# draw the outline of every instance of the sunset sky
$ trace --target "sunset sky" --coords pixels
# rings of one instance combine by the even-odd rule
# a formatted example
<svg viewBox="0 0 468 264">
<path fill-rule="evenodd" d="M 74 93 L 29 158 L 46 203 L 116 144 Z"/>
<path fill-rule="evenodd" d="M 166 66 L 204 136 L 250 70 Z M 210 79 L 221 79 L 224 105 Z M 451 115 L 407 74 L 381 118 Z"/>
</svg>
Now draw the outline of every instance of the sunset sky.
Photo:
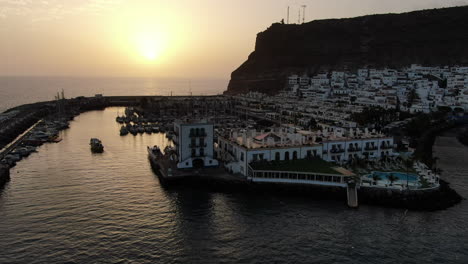
<svg viewBox="0 0 468 264">
<path fill-rule="evenodd" d="M 286 17 L 286 6 L 291 5 L 291 20 L 296 21 L 299 5 L 307 4 L 306 21 L 317 19 L 349 17 L 378 13 L 401 12 L 421 9 L 462 5 L 468 4 L 468 0 L 308 0 L 297 1 L 291 0 L 237 0 L 233 1 L 215 0 L 174 0 L 170 1 L 154 0 L 0 0 L 0 75 L 126 76 L 209 78 L 228 79 L 231 72 L 243 62 L 254 48 L 256 33 L 265 30 L 269 25 Z"/>
</svg>

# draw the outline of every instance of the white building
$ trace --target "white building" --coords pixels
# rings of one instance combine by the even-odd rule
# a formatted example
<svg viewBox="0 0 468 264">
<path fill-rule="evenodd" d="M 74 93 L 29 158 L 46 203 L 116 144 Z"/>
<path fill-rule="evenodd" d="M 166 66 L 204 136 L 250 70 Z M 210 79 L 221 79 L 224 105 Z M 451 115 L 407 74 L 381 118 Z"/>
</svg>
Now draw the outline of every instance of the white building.
<svg viewBox="0 0 468 264">
<path fill-rule="evenodd" d="M 379 133 L 360 130 L 347 129 L 330 127 L 321 131 L 306 131 L 292 132 L 286 129 L 266 133 L 253 130 L 232 130 L 223 136 L 218 136 L 218 146 L 217 150 L 219 159 L 224 161 L 226 168 L 233 172 L 248 176 L 248 172 L 249 164 L 256 161 L 278 161 L 293 160 L 317 157 L 329 162 L 342 163 L 356 158 L 367 159 L 377 159 L 386 156 L 393 156 L 394 141 L 392 137 L 388 137 Z"/>
<path fill-rule="evenodd" d="M 214 128 L 213 124 L 207 123 L 193 123 L 176 121 L 174 125 L 175 136 L 173 140 L 176 147 L 177 158 L 178 160 L 177 167 L 180 169 L 184 169 L 208 167 L 212 167 L 220 165 L 214 157 L 214 151 L 213 147 L 214 137 Z"/>
</svg>

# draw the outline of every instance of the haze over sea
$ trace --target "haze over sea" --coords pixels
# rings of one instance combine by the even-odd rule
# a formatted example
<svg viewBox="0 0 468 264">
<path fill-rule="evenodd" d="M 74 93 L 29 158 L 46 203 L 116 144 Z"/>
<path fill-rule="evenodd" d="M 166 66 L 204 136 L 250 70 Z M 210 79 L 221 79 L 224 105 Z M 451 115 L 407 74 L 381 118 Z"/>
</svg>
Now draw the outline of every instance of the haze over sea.
<svg viewBox="0 0 468 264">
<path fill-rule="evenodd" d="M 193 95 L 213 95 L 221 93 L 226 90 L 228 80 L 216 79 L 195 79 L 173 78 L 131 78 L 109 77 L 3 77 L 0 77 L 0 114 L 8 109 L 19 105 L 36 102 L 53 100 L 55 95 L 63 89 L 65 93 L 66 98 L 81 96 L 93 96 L 96 94 L 102 94 L 106 96 L 135 95 L 171 95 L 189 95 L 191 90 Z"/>
</svg>

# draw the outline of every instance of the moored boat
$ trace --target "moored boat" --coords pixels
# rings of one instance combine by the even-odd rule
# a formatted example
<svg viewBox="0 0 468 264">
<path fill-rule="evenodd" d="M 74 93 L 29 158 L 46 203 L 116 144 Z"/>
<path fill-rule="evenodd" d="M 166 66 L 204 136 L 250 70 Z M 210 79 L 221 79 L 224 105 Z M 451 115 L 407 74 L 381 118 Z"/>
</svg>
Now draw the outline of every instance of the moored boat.
<svg viewBox="0 0 468 264">
<path fill-rule="evenodd" d="M 125 119 L 122 115 L 122 118 L 121 116 L 117 116 L 116 119 L 117 122 L 121 124 L 124 123 Z"/>
<path fill-rule="evenodd" d="M 170 131 L 166 133 L 166 138 L 171 139 L 173 138 L 174 134 L 172 131 Z"/>
<path fill-rule="evenodd" d="M 157 146 L 149 147 L 148 145 L 147 149 L 148 153 L 148 157 L 154 169 L 159 169 L 158 161 L 163 155 L 159 147 Z"/>
<path fill-rule="evenodd" d="M 122 126 L 120 130 L 120 135 L 123 136 L 128 134 L 129 132 L 126 126 Z"/>
</svg>

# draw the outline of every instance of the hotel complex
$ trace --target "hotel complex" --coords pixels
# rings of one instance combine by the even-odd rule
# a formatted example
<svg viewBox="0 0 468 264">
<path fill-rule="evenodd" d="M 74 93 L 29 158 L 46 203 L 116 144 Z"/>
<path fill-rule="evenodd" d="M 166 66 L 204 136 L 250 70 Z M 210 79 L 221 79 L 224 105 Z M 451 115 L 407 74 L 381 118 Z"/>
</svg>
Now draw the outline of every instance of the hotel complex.
<svg viewBox="0 0 468 264">
<path fill-rule="evenodd" d="M 336 128 L 332 127 L 322 131 L 291 131 L 292 129 L 281 128 L 268 132 L 258 132 L 254 130 L 232 130 L 223 134 L 218 137 L 218 156 L 220 160 L 224 161 L 226 167 L 234 173 L 239 173 L 245 176 L 249 176 L 249 164 L 257 162 L 285 161 L 309 159 L 310 160 L 319 158 L 325 161 L 340 164 L 358 159 L 378 159 L 387 156 L 393 156 L 394 141 L 392 137 L 389 137 L 379 133 L 359 130 Z"/>
</svg>

